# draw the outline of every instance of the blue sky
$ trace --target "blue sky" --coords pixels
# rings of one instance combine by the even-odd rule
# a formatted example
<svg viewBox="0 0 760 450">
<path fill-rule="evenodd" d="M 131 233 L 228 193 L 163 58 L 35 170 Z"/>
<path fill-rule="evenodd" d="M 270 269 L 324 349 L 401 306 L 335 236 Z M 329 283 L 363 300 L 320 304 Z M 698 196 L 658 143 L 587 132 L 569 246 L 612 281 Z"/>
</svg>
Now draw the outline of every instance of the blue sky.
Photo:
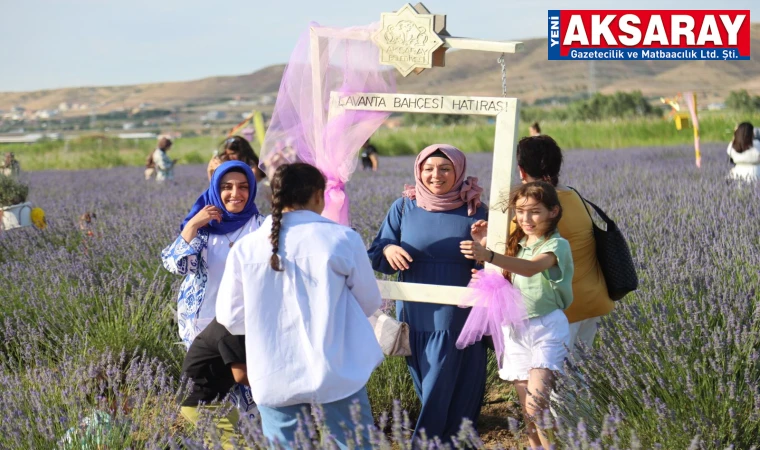
<svg viewBox="0 0 760 450">
<path fill-rule="evenodd" d="M 379 20 L 380 13 L 395 10 L 404 4 L 403 0 L 284 0 L 278 1 L 186 0 L 0 0 L 0 91 L 20 91 L 77 86 L 112 85 L 188 80 L 217 75 L 232 75 L 249 73 L 269 65 L 286 62 L 299 34 L 312 21 L 331 26 L 363 25 Z M 546 36 L 547 9 L 621 9 L 627 7 L 624 3 L 605 0 L 542 1 L 538 0 L 428 0 L 423 2 L 432 12 L 448 14 L 448 31 L 453 35 L 496 40 L 513 40 Z M 685 1 L 639 0 L 625 4 L 638 9 L 698 9 L 750 9 L 754 23 L 760 19 L 760 2 L 727 0 L 719 3 L 703 0 Z"/>
</svg>

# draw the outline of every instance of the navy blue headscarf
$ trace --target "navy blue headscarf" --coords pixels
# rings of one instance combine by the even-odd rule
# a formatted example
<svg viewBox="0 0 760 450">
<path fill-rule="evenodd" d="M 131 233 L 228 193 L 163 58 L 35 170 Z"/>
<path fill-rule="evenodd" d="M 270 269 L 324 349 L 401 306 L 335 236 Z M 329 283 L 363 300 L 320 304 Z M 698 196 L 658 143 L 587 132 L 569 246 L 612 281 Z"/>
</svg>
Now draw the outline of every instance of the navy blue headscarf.
<svg viewBox="0 0 760 450">
<path fill-rule="evenodd" d="M 226 234 L 237 230 L 248 222 L 250 218 L 259 213 L 255 203 L 257 188 L 256 178 L 248 165 L 240 161 L 228 161 L 220 165 L 214 172 L 208 188 L 196 201 L 180 226 L 180 233 L 189 220 L 193 217 L 203 208 L 208 205 L 214 205 L 222 211 L 222 222 L 212 221 L 204 228 L 211 234 Z M 231 213 L 226 210 L 220 196 L 221 190 L 220 188 L 222 177 L 234 169 L 242 170 L 249 182 L 249 197 L 243 210 L 238 213 Z"/>
</svg>

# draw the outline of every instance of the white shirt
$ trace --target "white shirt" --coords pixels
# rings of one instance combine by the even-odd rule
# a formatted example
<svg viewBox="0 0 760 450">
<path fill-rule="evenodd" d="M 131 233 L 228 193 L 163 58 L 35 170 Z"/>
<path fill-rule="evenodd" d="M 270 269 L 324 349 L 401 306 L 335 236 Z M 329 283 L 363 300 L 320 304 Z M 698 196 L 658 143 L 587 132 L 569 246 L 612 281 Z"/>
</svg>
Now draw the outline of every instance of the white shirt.
<svg viewBox="0 0 760 450">
<path fill-rule="evenodd" d="M 760 179 L 760 140 L 753 140 L 753 147 L 746 150 L 740 153 L 733 149 L 733 140 L 727 148 L 727 153 L 736 165 L 731 170 L 730 174 L 733 179 L 741 179 L 749 181 L 757 179 Z"/>
<path fill-rule="evenodd" d="M 283 272 L 275 272 L 270 265 L 272 247 L 270 241 L 272 218 L 268 217 L 257 231 L 247 236 L 234 246 L 229 256 L 217 300 L 217 320 L 233 334 L 245 334 L 248 377 L 255 403 L 270 407 L 280 407 L 310 403 L 328 403 L 344 399 L 363 388 L 373 371 L 383 361 L 383 355 L 368 319 L 382 304 L 381 295 L 362 240 L 356 232 L 310 211 L 296 211 L 283 214 L 278 253 Z"/>
<path fill-rule="evenodd" d="M 197 331 L 196 335 L 206 327 L 216 315 L 216 299 L 228 256 L 231 250 L 230 241 L 238 242 L 244 236 L 258 229 L 264 218 L 260 215 L 256 214 L 239 229 L 227 234 L 209 234 L 208 245 L 206 249 L 206 258 L 208 273 L 203 303 L 201 304 L 199 313 L 195 325 Z"/>
<path fill-rule="evenodd" d="M 153 161 L 157 169 L 156 176 L 156 181 L 172 180 L 174 179 L 174 175 L 173 171 L 174 163 L 163 150 L 156 148 L 153 153 Z"/>
</svg>

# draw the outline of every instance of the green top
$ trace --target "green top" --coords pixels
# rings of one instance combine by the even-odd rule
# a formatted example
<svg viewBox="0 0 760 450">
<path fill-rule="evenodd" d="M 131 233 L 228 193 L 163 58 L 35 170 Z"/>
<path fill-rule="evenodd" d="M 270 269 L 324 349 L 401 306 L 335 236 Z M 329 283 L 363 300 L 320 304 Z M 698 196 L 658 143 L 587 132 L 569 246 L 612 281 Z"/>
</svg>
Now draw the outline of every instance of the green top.
<svg viewBox="0 0 760 450">
<path fill-rule="evenodd" d="M 537 255 L 545 253 L 553 253 L 557 259 L 557 264 L 542 272 L 530 277 L 513 274 L 513 285 L 522 293 L 529 319 L 546 315 L 557 309 L 565 310 L 573 301 L 572 282 L 574 269 L 569 242 L 563 238 L 556 231 L 549 236 L 541 238 L 530 246 L 526 245 L 527 237 L 521 240 L 517 258 L 531 260 Z"/>
</svg>

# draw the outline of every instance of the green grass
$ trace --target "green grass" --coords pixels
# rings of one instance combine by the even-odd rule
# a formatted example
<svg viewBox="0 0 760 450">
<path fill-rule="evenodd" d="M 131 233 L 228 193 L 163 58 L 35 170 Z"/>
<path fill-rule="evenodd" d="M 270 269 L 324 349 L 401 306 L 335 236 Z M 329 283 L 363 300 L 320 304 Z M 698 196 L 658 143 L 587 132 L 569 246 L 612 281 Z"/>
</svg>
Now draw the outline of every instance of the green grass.
<svg viewBox="0 0 760 450">
<path fill-rule="evenodd" d="M 104 137 L 86 137 L 72 140 L 67 143 L 62 141 L 53 141 L 30 144 L 15 144 L 0 146 L 0 153 L 14 152 L 24 171 L 47 170 L 55 169 L 64 170 L 107 168 L 122 166 L 143 166 L 147 157 L 156 147 L 156 141 L 151 139 L 141 140 L 123 139 Z M 217 137 L 203 136 L 183 139 L 177 139 L 169 152 L 170 158 L 179 158 L 179 164 L 198 164 L 207 162 L 223 138 Z"/>
<path fill-rule="evenodd" d="M 155 146 L 154 140 L 123 140 L 105 137 L 86 137 L 67 142 L 56 141 L 27 144 L 13 144 L 0 146 L 0 153 L 8 151 L 15 152 L 23 170 L 80 169 L 110 168 L 120 166 L 143 166 L 146 157 Z M 593 122 L 567 121 L 551 121 L 541 122 L 543 132 L 553 137 L 563 149 L 617 149 L 648 146 L 693 145 L 692 129 L 677 131 L 672 120 L 658 119 L 615 119 Z M 436 143 L 449 143 L 467 152 L 488 152 L 493 148 L 494 125 L 481 122 L 462 125 L 405 127 L 393 129 L 382 128 L 371 138 L 382 156 L 413 155 L 428 145 Z M 760 114 L 747 114 L 705 111 L 700 114 L 700 138 L 702 143 L 728 143 L 731 139 L 735 125 L 745 120 L 760 125 Z M 206 136 L 177 139 L 170 152 L 171 158 L 179 158 L 179 164 L 199 164 L 207 162 L 223 138 Z M 528 123 L 519 123 L 518 137 L 528 136 Z"/>
<path fill-rule="evenodd" d="M 632 147 L 681 145 L 694 145 L 693 129 L 676 130 L 673 120 L 649 119 L 610 120 L 594 122 L 562 121 L 551 121 L 541 122 L 542 131 L 555 139 L 563 149 L 618 149 Z M 434 127 L 430 126 L 412 128 L 380 129 L 372 140 L 382 155 L 393 155 L 412 154 L 433 143 L 449 143 L 467 152 L 478 152 L 489 151 L 493 148 L 494 126 L 483 124 L 462 125 Z M 700 120 L 700 142 L 705 143 L 728 143 L 732 138 L 734 128 L 738 122 L 747 121 L 760 125 L 760 114 L 744 115 L 721 112 L 702 112 Z M 528 123 L 519 123 L 518 137 L 528 136 Z"/>
</svg>

